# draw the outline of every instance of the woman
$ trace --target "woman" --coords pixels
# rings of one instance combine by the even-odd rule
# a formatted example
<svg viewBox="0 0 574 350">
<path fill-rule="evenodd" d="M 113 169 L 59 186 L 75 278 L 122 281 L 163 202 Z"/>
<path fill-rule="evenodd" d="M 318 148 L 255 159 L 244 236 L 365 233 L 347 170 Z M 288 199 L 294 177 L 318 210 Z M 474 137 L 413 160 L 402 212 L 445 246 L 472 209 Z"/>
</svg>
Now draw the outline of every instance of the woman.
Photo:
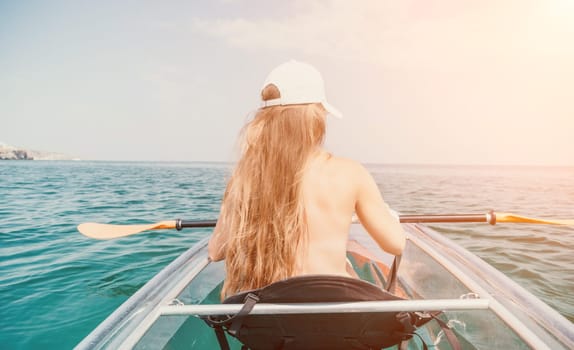
<svg viewBox="0 0 574 350">
<path fill-rule="evenodd" d="M 346 246 L 352 216 L 355 211 L 360 221 L 382 249 L 392 254 L 401 254 L 405 244 L 404 232 L 398 220 L 392 216 L 369 172 L 357 162 L 333 156 L 322 149 L 325 132 L 325 120 L 327 113 L 340 117 L 340 113 L 326 101 L 322 77 L 316 69 L 305 63 L 290 61 L 279 66 L 270 73 L 264 84 L 261 94 L 263 102 L 255 117 L 242 130 L 242 155 L 229 181 L 222 203 L 220 217 L 209 244 L 209 256 L 214 261 L 226 259 L 226 278 L 222 293 L 224 297 L 243 291 L 259 288 L 282 279 L 304 274 L 331 274 L 349 276 L 346 269 Z"/>
</svg>

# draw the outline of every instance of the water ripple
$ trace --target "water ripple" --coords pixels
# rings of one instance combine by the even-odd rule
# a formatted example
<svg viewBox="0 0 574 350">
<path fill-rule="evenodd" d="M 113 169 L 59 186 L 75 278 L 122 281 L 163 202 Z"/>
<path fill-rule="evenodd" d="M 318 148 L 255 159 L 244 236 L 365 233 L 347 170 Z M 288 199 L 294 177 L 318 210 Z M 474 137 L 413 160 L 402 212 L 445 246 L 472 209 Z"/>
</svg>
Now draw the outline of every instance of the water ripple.
<svg viewBox="0 0 574 350">
<path fill-rule="evenodd" d="M 95 241 L 77 234 L 76 225 L 88 221 L 115 223 L 146 223 L 178 217 L 192 219 L 217 217 L 227 169 L 221 166 L 206 170 L 194 164 L 167 163 L 163 164 L 143 163 L 14 162 L 0 165 L 0 296 L 3 300 L 0 334 L 4 348 L 34 349 L 39 348 L 71 348 L 111 312 L 167 264 L 195 242 L 209 233 L 208 229 L 181 231 L 163 231 L 112 241 Z"/>
</svg>

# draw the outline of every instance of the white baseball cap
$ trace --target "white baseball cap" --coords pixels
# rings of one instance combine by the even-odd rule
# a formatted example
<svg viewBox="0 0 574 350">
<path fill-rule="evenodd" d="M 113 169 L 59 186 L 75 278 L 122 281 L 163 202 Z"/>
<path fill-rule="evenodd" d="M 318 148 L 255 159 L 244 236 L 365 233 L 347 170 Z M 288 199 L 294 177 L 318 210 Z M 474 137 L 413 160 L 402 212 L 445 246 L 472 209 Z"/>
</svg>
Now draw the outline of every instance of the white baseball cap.
<svg viewBox="0 0 574 350">
<path fill-rule="evenodd" d="M 291 105 L 315 103 L 321 103 L 328 113 L 338 118 L 342 118 L 342 114 L 334 107 L 328 103 L 326 99 L 323 79 L 320 72 L 315 68 L 309 64 L 292 60 L 280 65 L 271 71 L 265 81 L 263 88 L 270 84 L 276 85 L 280 93 L 280 98 L 264 101 L 263 100 L 261 108 L 279 105 Z"/>
</svg>

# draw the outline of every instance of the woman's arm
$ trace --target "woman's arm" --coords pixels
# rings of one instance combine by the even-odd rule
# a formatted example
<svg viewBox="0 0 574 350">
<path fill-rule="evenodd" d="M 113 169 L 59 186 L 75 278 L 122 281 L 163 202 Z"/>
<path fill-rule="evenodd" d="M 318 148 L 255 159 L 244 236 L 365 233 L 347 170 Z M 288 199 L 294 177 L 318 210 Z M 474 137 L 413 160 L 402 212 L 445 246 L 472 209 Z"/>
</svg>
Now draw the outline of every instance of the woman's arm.
<svg viewBox="0 0 574 350">
<path fill-rule="evenodd" d="M 403 229 L 398 219 L 393 216 L 388 206 L 384 201 L 376 183 L 371 175 L 362 165 L 358 164 L 357 173 L 357 197 L 355 210 L 360 221 L 367 231 L 382 249 L 394 255 L 400 255 L 402 252 L 406 243 L 406 237 Z"/>
</svg>

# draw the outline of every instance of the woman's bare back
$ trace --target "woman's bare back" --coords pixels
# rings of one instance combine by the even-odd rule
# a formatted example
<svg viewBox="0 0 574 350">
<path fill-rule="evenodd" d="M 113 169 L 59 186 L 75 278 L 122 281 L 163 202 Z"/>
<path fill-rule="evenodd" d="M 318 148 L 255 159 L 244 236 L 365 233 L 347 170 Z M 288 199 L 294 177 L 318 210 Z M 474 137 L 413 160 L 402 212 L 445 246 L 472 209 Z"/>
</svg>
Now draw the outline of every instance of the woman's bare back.
<svg viewBox="0 0 574 350">
<path fill-rule="evenodd" d="M 308 227 L 307 243 L 299 252 L 297 268 L 298 274 L 331 274 L 348 275 L 346 268 L 346 248 L 352 216 L 355 212 L 368 231 L 382 248 L 394 254 L 399 254 L 404 246 L 404 233 L 399 223 L 390 213 L 383 201 L 375 182 L 363 166 L 354 161 L 342 158 L 334 157 L 325 152 L 321 152 L 309 162 L 303 177 L 302 192 Z"/>
</svg>

